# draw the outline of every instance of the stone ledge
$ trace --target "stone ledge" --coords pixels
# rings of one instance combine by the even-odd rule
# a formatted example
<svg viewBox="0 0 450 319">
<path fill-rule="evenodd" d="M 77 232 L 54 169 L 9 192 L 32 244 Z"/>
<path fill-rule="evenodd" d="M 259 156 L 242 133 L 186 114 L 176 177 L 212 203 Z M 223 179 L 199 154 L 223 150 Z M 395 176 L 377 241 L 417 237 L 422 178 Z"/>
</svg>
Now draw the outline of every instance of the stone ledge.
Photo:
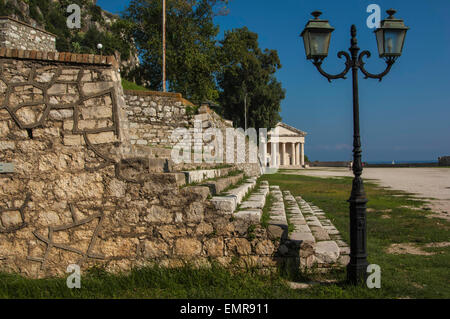
<svg viewBox="0 0 450 319">
<path fill-rule="evenodd" d="M 11 48 L 0 47 L 0 58 L 8 58 L 30 60 L 36 60 L 57 62 L 66 63 L 86 64 L 97 65 L 106 65 L 113 66 L 117 68 L 119 67 L 118 63 L 114 56 L 108 56 L 89 54 L 81 54 L 65 52 L 48 52 L 32 50 L 10 49 Z"/>
</svg>

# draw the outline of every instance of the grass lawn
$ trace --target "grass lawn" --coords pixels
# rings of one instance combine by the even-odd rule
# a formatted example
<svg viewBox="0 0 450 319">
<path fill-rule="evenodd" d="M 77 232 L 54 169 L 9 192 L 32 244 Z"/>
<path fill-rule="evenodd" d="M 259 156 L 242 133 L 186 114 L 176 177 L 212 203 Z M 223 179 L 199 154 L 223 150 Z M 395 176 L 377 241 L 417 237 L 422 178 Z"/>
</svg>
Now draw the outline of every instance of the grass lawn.
<svg viewBox="0 0 450 319">
<path fill-rule="evenodd" d="M 376 264 L 381 267 L 381 289 L 370 289 L 365 288 L 351 289 L 336 285 L 325 287 L 318 287 L 309 292 L 325 297 L 368 297 L 391 298 L 450 298 L 450 247 L 440 248 L 423 248 L 424 251 L 437 253 L 429 256 L 408 254 L 396 255 L 386 253 L 386 249 L 393 243 L 414 243 L 420 247 L 429 243 L 448 242 L 450 238 L 450 223 L 444 220 L 427 218 L 431 211 L 422 208 L 424 203 L 400 191 L 394 191 L 382 188 L 372 183 L 366 182 L 365 187 L 366 193 L 369 200 L 367 206 L 369 210 L 367 218 L 369 263 Z M 301 195 L 305 200 L 313 203 L 324 210 L 327 216 L 340 231 L 345 240 L 349 243 L 349 217 L 347 200 L 351 190 L 351 178 L 322 178 L 292 175 L 275 174 L 262 177 L 271 184 L 280 186 L 282 190 L 290 190 L 293 195 Z M 344 271 L 333 274 L 337 278 L 344 279 Z M 404 206 L 412 207 L 416 209 L 407 208 Z M 328 290 L 328 295 L 323 293 Z"/>
<path fill-rule="evenodd" d="M 366 182 L 366 192 L 369 199 L 368 208 L 368 241 L 369 263 L 381 265 L 381 289 L 368 289 L 363 285 L 355 287 L 345 284 L 345 270 L 338 270 L 326 275 L 311 274 L 296 274 L 288 276 L 279 274 L 263 275 L 255 271 L 238 272 L 214 266 L 210 269 L 195 269 L 188 267 L 177 269 L 145 268 L 121 275 L 111 275 L 99 269 L 94 269 L 82 274 L 82 289 L 67 289 L 65 279 L 48 279 L 36 280 L 26 279 L 18 275 L 0 274 L 0 298 L 373 298 L 450 298 L 450 247 L 438 248 L 421 248 L 425 251 L 437 253 L 433 255 L 396 255 L 386 253 L 386 248 L 393 243 L 414 243 L 420 246 L 435 242 L 444 242 L 449 240 L 449 223 L 443 220 L 426 218 L 431 212 L 421 208 L 423 203 L 410 197 L 404 193 L 384 189 Z M 271 185 L 280 185 L 282 190 L 290 190 L 294 196 L 299 195 L 323 209 L 348 242 L 349 237 L 348 228 L 348 205 L 347 200 L 351 187 L 351 178 L 328 179 L 302 176 L 275 174 L 263 176 L 261 180 L 268 180 Z M 294 290 L 287 287 L 286 280 L 306 280 L 337 279 L 336 283 L 316 285 L 308 289 Z M 405 208 L 404 206 L 415 207 L 416 209 Z"/>
<path fill-rule="evenodd" d="M 136 84 L 136 83 L 129 81 L 125 79 L 122 79 L 122 86 L 124 90 L 131 90 L 144 91 L 148 91 L 150 90 L 142 86 Z"/>
</svg>

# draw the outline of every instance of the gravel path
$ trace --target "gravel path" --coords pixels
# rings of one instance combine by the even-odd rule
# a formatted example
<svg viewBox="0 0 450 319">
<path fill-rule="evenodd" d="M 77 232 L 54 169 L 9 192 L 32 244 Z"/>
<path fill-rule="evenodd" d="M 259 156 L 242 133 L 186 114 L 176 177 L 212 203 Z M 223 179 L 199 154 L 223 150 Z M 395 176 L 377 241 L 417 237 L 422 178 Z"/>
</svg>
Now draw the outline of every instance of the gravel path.
<svg viewBox="0 0 450 319">
<path fill-rule="evenodd" d="M 432 210 L 437 212 L 450 214 L 450 168 L 365 168 L 362 177 L 365 179 L 373 179 L 378 185 L 415 194 L 415 196 L 420 198 L 433 199 L 430 203 Z M 286 172 L 286 174 L 294 174 L 323 177 L 328 177 L 353 176 L 352 172 L 345 168 L 309 168 L 309 169 Z"/>
</svg>

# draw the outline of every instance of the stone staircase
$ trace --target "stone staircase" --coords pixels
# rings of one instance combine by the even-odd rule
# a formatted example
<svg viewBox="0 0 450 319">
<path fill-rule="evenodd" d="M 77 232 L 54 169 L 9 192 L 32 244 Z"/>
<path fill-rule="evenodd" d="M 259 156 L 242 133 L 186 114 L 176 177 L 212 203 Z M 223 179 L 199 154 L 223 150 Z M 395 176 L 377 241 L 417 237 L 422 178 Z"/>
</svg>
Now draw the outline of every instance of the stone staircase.
<svg viewBox="0 0 450 319">
<path fill-rule="evenodd" d="M 225 215 L 233 215 L 233 214 L 241 203 L 245 196 L 255 187 L 257 178 L 253 177 L 252 178 L 248 178 L 245 182 L 238 186 L 230 190 L 224 194 L 219 196 L 214 196 L 211 200 L 212 203 L 217 210 Z"/>
<path fill-rule="evenodd" d="M 288 222 L 293 230 L 289 233 L 288 237 L 289 241 L 298 243 L 300 246 L 300 267 L 310 268 L 314 266 L 321 269 L 335 267 L 341 267 L 348 264 L 350 250 L 348 246 L 343 240 L 339 232 L 321 209 L 303 200 L 301 196 L 293 197 L 289 191 L 284 191 L 283 195 L 286 206 L 286 211 Z"/>
<path fill-rule="evenodd" d="M 299 251 L 299 267 L 304 269 L 314 267 L 325 271 L 330 268 L 346 266 L 349 261 L 350 248 L 344 241 L 339 232 L 321 209 L 314 205 L 305 201 L 301 196 L 294 197 L 289 191 L 282 192 L 279 186 L 269 186 L 267 180 L 257 183 L 256 178 L 249 178 L 246 182 L 232 189 L 220 196 L 214 196 L 211 200 L 216 209 L 237 219 L 241 219 L 249 224 L 260 224 L 268 194 L 272 195 L 272 203 L 269 209 L 269 220 L 267 230 L 271 238 L 281 240 L 280 248 L 278 254 L 289 254 L 294 250 Z"/>
<path fill-rule="evenodd" d="M 263 209 L 265 205 L 267 196 L 269 192 L 269 185 L 267 181 L 262 181 L 256 191 L 252 192 L 250 196 L 244 201 L 240 204 L 237 210 L 238 211 L 234 213 L 234 217 L 238 219 L 242 219 L 255 224 L 259 224 L 263 213 Z"/>
</svg>

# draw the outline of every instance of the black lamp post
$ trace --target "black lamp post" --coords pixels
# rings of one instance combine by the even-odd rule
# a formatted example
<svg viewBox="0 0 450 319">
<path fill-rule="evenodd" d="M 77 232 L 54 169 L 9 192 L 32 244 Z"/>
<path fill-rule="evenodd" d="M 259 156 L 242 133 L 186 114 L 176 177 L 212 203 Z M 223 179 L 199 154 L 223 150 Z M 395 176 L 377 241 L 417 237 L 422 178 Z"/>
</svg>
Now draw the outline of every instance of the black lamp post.
<svg viewBox="0 0 450 319">
<path fill-rule="evenodd" d="M 366 78 L 382 79 L 390 70 L 396 59 L 401 55 L 406 33 L 409 28 L 404 25 L 403 20 L 394 18 L 395 10 L 391 9 L 386 11 L 389 15 L 387 19 L 381 21 L 380 26 L 375 32 L 380 57 L 385 59 L 387 66 L 384 72 L 377 74 L 370 73 L 365 69 L 363 60 L 364 56 L 370 57 L 370 51 L 363 51 L 357 56 L 360 49 L 357 44 L 355 24 L 351 26 L 351 40 L 350 55 L 344 51 L 337 52 L 339 58 L 346 57 L 345 70 L 337 75 L 331 75 L 325 72 L 321 66 L 323 61 L 328 55 L 328 51 L 331 35 L 334 29 L 329 25 L 328 21 L 319 19 L 320 11 L 313 11 L 314 19 L 309 20 L 302 34 L 307 59 L 312 61 L 320 74 L 327 78 L 329 82 L 334 79 L 345 78 L 346 74 L 352 69 L 353 91 L 353 121 L 354 127 L 353 150 L 353 170 L 354 176 L 351 194 L 349 199 L 350 207 L 350 261 L 347 267 L 347 278 L 352 284 L 365 279 L 367 275 L 366 228 L 366 205 L 368 201 L 365 194 L 363 182 L 361 177 L 362 171 L 359 113 L 358 78 L 358 69 L 362 72 Z"/>
</svg>

